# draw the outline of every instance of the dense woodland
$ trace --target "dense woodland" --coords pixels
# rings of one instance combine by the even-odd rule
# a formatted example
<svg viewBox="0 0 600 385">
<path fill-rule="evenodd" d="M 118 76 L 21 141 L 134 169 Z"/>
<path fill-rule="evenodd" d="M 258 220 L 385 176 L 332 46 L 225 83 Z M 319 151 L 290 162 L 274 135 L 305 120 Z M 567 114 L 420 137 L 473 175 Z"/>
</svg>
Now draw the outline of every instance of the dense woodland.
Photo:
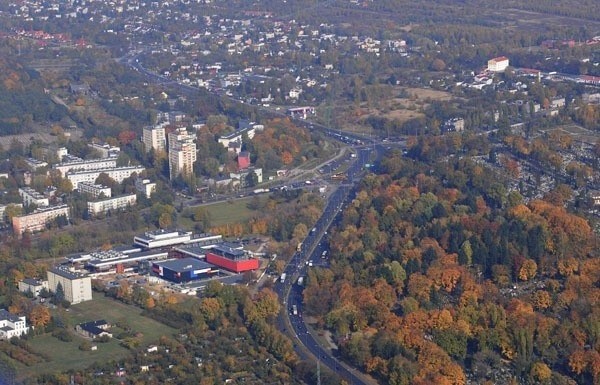
<svg viewBox="0 0 600 385">
<path fill-rule="evenodd" d="M 344 358 L 388 384 L 464 384 L 467 374 L 480 382 L 497 383 L 507 379 L 498 369 L 509 368 L 515 383 L 549 383 L 556 384 L 597 383 L 600 375 L 598 289 L 600 270 L 597 239 L 584 219 L 571 214 L 550 198 L 524 204 L 518 199 L 498 200 L 498 183 L 492 175 L 470 161 L 456 160 L 432 166 L 413 161 L 396 153 L 382 162 L 380 173 L 367 177 L 330 240 L 332 265 L 330 270 L 310 270 L 304 295 L 306 312 L 317 317 L 321 325 L 334 333 Z"/>
</svg>

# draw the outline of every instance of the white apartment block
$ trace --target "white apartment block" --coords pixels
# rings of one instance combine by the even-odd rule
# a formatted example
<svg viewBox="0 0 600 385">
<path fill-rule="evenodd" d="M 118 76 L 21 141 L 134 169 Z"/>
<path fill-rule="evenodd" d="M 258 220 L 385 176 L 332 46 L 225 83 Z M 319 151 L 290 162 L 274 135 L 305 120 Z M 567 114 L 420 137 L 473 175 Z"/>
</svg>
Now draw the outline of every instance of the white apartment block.
<svg viewBox="0 0 600 385">
<path fill-rule="evenodd" d="M 135 182 L 135 186 L 137 191 L 145 195 L 147 197 L 145 198 L 150 198 L 153 192 L 156 191 L 156 183 L 151 182 L 149 179 L 144 179 L 138 178 Z"/>
<path fill-rule="evenodd" d="M 124 209 L 128 207 L 136 204 L 137 196 L 136 194 L 132 194 L 123 196 L 105 199 L 97 201 L 91 201 L 87 203 L 88 213 L 91 215 L 97 215 L 101 213 L 105 213 L 109 211 L 118 210 Z"/>
<path fill-rule="evenodd" d="M 49 205 L 49 200 L 48 198 L 29 187 L 23 187 L 18 190 L 21 197 L 25 206 L 35 205 L 39 207 L 45 207 Z"/>
<path fill-rule="evenodd" d="M 64 266 L 53 266 L 47 272 L 49 290 L 55 294 L 59 283 L 61 284 L 65 295 L 65 300 L 69 301 L 71 304 L 75 304 L 86 301 L 92 300 L 91 278 L 86 274 L 75 272 L 70 270 Z"/>
<path fill-rule="evenodd" d="M 105 173 L 112 179 L 119 183 L 122 183 L 124 179 L 128 178 L 134 173 L 139 174 L 145 170 L 144 166 L 130 166 L 126 167 L 119 167 L 82 171 L 69 171 L 66 175 L 67 179 L 69 179 L 73 186 L 73 188 L 78 188 L 80 182 L 95 183 L 96 180 L 101 173 Z"/>
<path fill-rule="evenodd" d="M 142 142 L 144 143 L 145 151 L 148 152 L 152 149 L 156 151 L 166 151 L 166 137 L 164 125 L 158 125 L 156 126 L 149 126 L 143 128 Z"/>
<path fill-rule="evenodd" d="M 20 236 L 26 231 L 35 232 L 44 230 L 47 224 L 58 217 L 64 215 L 68 221 L 69 217 L 69 207 L 64 204 L 60 205 L 52 206 L 37 209 L 33 213 L 26 215 L 13 217 L 12 222 L 14 233 Z"/>
<path fill-rule="evenodd" d="M 106 158 L 117 157 L 121 151 L 120 147 L 114 146 L 112 146 L 107 143 L 88 143 L 88 147 L 89 147 L 97 151 L 101 158 L 105 159 Z"/>
<path fill-rule="evenodd" d="M 117 165 L 117 158 L 107 158 L 105 159 L 97 159 L 87 160 L 79 159 L 71 161 L 64 162 L 54 165 L 53 168 L 59 171 L 63 177 L 69 172 L 80 171 L 88 171 L 104 169 L 115 168 Z"/>
<path fill-rule="evenodd" d="M 77 188 L 80 193 L 85 194 L 93 198 L 98 198 L 102 193 L 106 199 L 112 197 L 112 191 L 110 187 L 105 186 L 88 182 L 80 182 Z"/>
<path fill-rule="evenodd" d="M 509 65 L 509 59 L 506 57 L 502 56 L 500 57 L 499 57 L 488 60 L 488 65 L 487 67 L 489 71 L 494 72 L 504 72 Z"/>
<path fill-rule="evenodd" d="M 28 333 L 29 329 L 26 325 L 26 317 L 13 314 L 4 309 L 0 309 L 0 340 L 6 340 L 10 339 L 14 337 L 20 337 L 23 335 Z"/>
<path fill-rule="evenodd" d="M 189 176 L 193 174 L 193 166 L 197 159 L 196 143 L 194 141 L 195 135 L 188 133 L 184 127 L 168 134 L 169 144 L 169 159 L 170 179 L 174 179 L 179 175 Z"/>
<path fill-rule="evenodd" d="M 48 291 L 48 281 L 43 281 L 36 279 L 26 278 L 18 282 L 18 287 L 19 291 L 25 293 L 30 292 L 36 297 L 40 295 L 40 293 L 44 288 Z"/>
</svg>

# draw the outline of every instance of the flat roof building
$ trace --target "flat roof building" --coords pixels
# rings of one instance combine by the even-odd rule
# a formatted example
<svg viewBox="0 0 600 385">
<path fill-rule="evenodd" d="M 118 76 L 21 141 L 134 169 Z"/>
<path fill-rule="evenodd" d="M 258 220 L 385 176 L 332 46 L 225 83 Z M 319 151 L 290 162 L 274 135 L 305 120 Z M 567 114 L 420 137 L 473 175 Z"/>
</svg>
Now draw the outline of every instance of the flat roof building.
<svg viewBox="0 0 600 385">
<path fill-rule="evenodd" d="M 32 188 L 28 187 L 23 187 L 18 189 L 20 195 L 23 201 L 23 205 L 26 206 L 34 205 L 38 207 L 45 207 L 49 205 L 49 199 Z"/>
<path fill-rule="evenodd" d="M 30 292 L 35 297 L 39 296 L 40 292 L 44 289 L 48 290 L 48 281 L 43 281 L 38 279 L 26 278 L 18 282 L 18 288 L 20 292 L 26 293 Z"/>
<path fill-rule="evenodd" d="M 73 188 L 78 188 L 79 183 L 83 182 L 94 183 L 100 174 L 104 173 L 117 182 L 122 183 L 125 179 L 130 177 L 134 173 L 141 174 L 146 168 L 142 166 L 128 166 L 126 167 L 117 167 L 100 169 L 90 170 L 73 170 L 66 173 L 66 178 L 71 181 Z"/>
<path fill-rule="evenodd" d="M 152 149 L 155 151 L 166 151 L 166 138 L 165 129 L 164 125 L 157 125 L 155 126 L 148 126 L 143 128 L 142 141 L 144 144 L 144 148 L 147 153 Z"/>
<path fill-rule="evenodd" d="M 88 275 L 70 270 L 69 268 L 63 265 L 60 265 L 49 268 L 47 272 L 49 290 L 55 294 L 59 284 L 62 286 L 66 300 L 72 304 L 75 304 L 93 299 L 92 298 L 91 279 Z"/>
<path fill-rule="evenodd" d="M 145 249 L 150 249 L 162 247 L 173 246 L 188 243 L 192 238 L 192 231 L 170 230 L 160 229 L 153 231 L 148 231 L 143 234 L 134 237 L 134 244 L 140 246 Z"/>
<path fill-rule="evenodd" d="M 91 201 L 87 202 L 88 213 L 93 216 L 110 211 L 120 210 L 125 209 L 136 204 L 137 200 L 137 194 L 131 194 L 122 196 L 104 199 L 97 201 Z"/>
<path fill-rule="evenodd" d="M 45 229 L 47 225 L 55 219 L 63 215 L 68 222 L 69 218 L 69 207 L 65 204 L 36 209 L 33 213 L 26 215 L 13 217 L 12 221 L 14 233 L 20 236 L 26 231 L 35 232 Z"/>
<path fill-rule="evenodd" d="M 117 165 L 117 159 L 115 158 L 98 159 L 84 160 L 80 158 L 74 157 L 64 162 L 54 165 L 53 168 L 59 171 L 63 177 L 70 171 L 86 171 L 115 168 Z"/>
<path fill-rule="evenodd" d="M 124 267 L 133 266 L 143 261 L 150 261 L 163 260 L 168 257 L 168 251 L 157 250 L 139 251 L 126 254 L 115 250 L 110 250 L 108 251 L 94 252 L 90 254 L 90 259 L 86 261 L 86 266 L 89 270 L 96 271 L 106 271 L 114 269 L 119 270 L 119 266 Z"/>
<path fill-rule="evenodd" d="M 210 263 L 236 273 L 258 269 L 260 265 L 260 260 L 253 258 L 249 258 L 244 250 L 235 249 L 224 245 L 217 245 L 210 249 L 206 254 L 206 261 Z"/>
<path fill-rule="evenodd" d="M 112 197 L 112 191 L 110 187 L 105 186 L 89 182 L 80 182 L 77 187 L 78 191 L 83 194 L 85 194 L 93 198 L 98 198 L 101 194 L 106 198 Z"/>
<path fill-rule="evenodd" d="M 212 265 L 194 258 L 189 258 L 177 259 L 161 262 L 152 263 L 152 271 L 162 278 L 174 282 L 179 283 L 192 281 L 200 279 L 208 278 L 218 272 Z"/>
</svg>

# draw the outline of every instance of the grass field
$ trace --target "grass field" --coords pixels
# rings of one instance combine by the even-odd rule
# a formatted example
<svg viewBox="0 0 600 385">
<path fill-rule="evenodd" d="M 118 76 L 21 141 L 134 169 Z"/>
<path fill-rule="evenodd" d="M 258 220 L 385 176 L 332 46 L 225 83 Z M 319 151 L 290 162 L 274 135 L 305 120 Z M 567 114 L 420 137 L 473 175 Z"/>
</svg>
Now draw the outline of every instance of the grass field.
<svg viewBox="0 0 600 385">
<path fill-rule="evenodd" d="M 260 195 L 262 196 L 249 197 L 241 199 L 237 199 L 226 202 L 222 202 L 203 206 L 210 214 L 211 222 L 211 226 L 219 226 L 232 223 L 243 222 L 251 218 L 256 212 L 248 208 L 247 205 L 252 199 L 259 199 L 262 201 L 268 199 L 267 195 Z"/>
<path fill-rule="evenodd" d="M 170 336 L 177 332 L 172 328 L 147 317 L 141 315 L 142 310 L 105 297 L 101 294 L 94 293 L 94 300 L 75 305 L 70 308 L 69 312 L 61 311 L 61 315 L 69 326 L 69 330 L 73 335 L 73 340 L 69 342 L 63 342 L 49 334 L 33 337 L 29 342 L 35 352 L 51 357 L 51 361 L 29 367 L 17 363 L 18 377 L 23 378 L 44 373 L 49 373 L 71 369 L 83 369 L 97 362 L 117 361 L 130 355 L 130 351 L 120 345 L 120 341 L 115 338 L 106 343 L 96 343 L 98 351 L 79 351 L 79 346 L 85 339 L 74 332 L 74 325 L 83 322 L 104 319 L 113 325 L 118 322 L 123 322 L 129 325 L 134 333 L 140 333 L 141 346 L 150 344 L 158 340 L 163 335 Z M 114 327 L 110 330 L 114 334 L 118 334 L 121 329 Z"/>
</svg>

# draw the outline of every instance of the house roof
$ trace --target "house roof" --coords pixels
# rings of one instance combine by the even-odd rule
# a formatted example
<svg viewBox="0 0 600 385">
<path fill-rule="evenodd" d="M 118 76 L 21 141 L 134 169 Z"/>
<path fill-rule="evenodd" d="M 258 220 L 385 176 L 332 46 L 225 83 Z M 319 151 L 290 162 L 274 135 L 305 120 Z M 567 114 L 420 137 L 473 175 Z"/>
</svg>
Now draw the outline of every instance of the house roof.
<svg viewBox="0 0 600 385">
<path fill-rule="evenodd" d="M 97 321 L 92 321 L 84 323 L 78 325 L 81 329 L 91 334 L 95 335 L 99 335 L 107 331 L 103 329 L 101 327 L 109 324 L 104 320 L 95 320 Z"/>
</svg>

